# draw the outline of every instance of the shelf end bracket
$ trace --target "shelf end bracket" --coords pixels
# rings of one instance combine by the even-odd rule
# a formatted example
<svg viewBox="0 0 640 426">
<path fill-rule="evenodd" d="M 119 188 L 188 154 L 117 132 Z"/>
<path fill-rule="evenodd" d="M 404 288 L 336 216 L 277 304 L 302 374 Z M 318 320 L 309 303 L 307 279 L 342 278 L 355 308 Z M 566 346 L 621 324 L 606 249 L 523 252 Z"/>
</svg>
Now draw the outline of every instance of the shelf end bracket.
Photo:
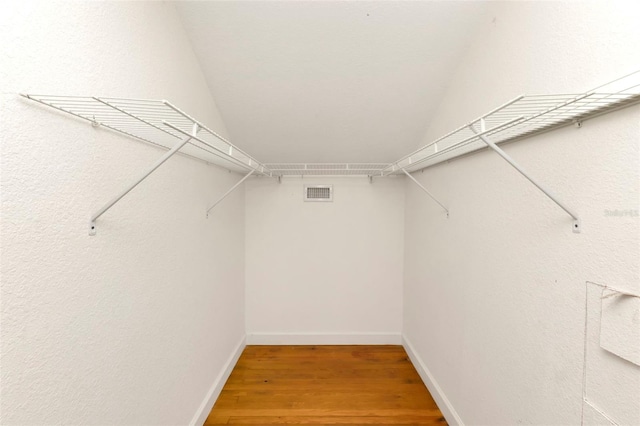
<svg viewBox="0 0 640 426">
<path fill-rule="evenodd" d="M 447 218 L 449 218 L 449 210 L 429 191 L 421 184 L 409 173 L 403 167 L 402 172 L 408 177 L 417 185 L 431 198 L 438 204 L 439 204 L 446 213 Z"/>
<path fill-rule="evenodd" d="M 254 170 L 251 170 L 238 182 L 233 186 L 215 202 L 209 208 L 206 213 L 207 218 L 208 218 L 211 211 L 212 210 L 222 201 L 229 195 L 239 186 L 254 173 Z"/>
<path fill-rule="evenodd" d="M 137 179 L 122 191 L 118 195 L 108 202 L 100 209 L 91 216 L 89 226 L 89 236 L 96 236 L 96 220 L 105 213 L 132 190 L 175 154 L 195 136 L 199 130 L 198 124 L 194 124 L 192 136 L 188 136 L 183 139 L 168 151 Z"/>
<path fill-rule="evenodd" d="M 572 226 L 572 231 L 575 233 L 581 233 L 581 223 L 577 214 L 574 212 L 563 203 L 552 193 L 548 189 L 538 182 L 529 174 L 505 152 L 492 141 L 482 134 L 477 132 L 471 124 L 469 127 L 478 137 L 481 140 L 491 149 L 499 155 L 528 180 L 571 217 L 573 219 Z"/>
</svg>

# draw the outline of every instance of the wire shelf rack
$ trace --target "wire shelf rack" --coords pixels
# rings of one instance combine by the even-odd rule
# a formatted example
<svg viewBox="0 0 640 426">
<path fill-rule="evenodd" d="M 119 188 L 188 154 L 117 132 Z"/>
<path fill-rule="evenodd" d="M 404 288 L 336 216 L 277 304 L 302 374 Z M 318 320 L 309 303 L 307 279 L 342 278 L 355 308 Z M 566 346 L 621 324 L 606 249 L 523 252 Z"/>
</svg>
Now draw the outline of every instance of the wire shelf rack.
<svg viewBox="0 0 640 426">
<path fill-rule="evenodd" d="M 367 176 L 378 175 L 390 165 L 387 163 L 269 163 L 265 165 L 276 175 L 285 176 Z"/>
<path fill-rule="evenodd" d="M 368 176 L 371 183 L 375 178 L 403 173 L 417 185 L 449 215 L 448 207 L 410 174 L 413 172 L 488 147 L 493 150 L 525 177 L 572 218 L 573 233 L 581 233 L 580 219 L 576 211 L 561 201 L 542 183 L 535 179 L 496 144 L 519 139 L 573 123 L 581 126 L 582 121 L 618 109 L 640 103 L 640 70 L 582 94 L 557 94 L 520 96 L 390 164 L 378 163 L 282 163 L 262 164 L 227 140 L 169 102 L 162 100 L 20 94 L 29 99 L 90 122 L 97 127 L 103 127 L 169 150 L 136 180 L 98 210 L 90 218 L 88 235 L 95 235 L 97 220 L 172 156 L 182 149 L 184 154 L 237 171 L 245 171 L 245 176 L 225 193 L 207 210 L 207 214 L 253 174 L 271 177 L 294 176 Z"/>
<path fill-rule="evenodd" d="M 480 136 L 488 137 L 497 144 L 515 140 L 574 123 L 580 127 L 582 121 L 611 111 L 635 104 L 640 102 L 640 70 L 584 94 L 560 94 L 520 96 L 439 138 L 384 168 L 377 176 L 383 176 L 417 171 L 487 147 Z"/>
<path fill-rule="evenodd" d="M 200 122 L 166 100 L 152 100 L 117 98 L 22 94 L 24 97 L 90 122 L 97 127 L 104 127 L 145 142 L 168 149 L 170 149 L 187 136 L 191 136 L 195 124 L 200 131 L 180 150 L 183 154 L 218 165 L 234 171 L 251 171 L 259 175 L 273 176 L 272 171 L 267 167 Z"/>
</svg>

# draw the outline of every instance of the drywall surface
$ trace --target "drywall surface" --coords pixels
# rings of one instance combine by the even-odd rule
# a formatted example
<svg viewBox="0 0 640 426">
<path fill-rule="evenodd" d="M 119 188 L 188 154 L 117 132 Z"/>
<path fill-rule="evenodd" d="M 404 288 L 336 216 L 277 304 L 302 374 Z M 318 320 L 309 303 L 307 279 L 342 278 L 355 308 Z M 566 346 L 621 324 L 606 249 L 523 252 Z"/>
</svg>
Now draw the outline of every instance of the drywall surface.
<svg viewBox="0 0 640 426">
<path fill-rule="evenodd" d="M 609 291 L 602 294 L 601 310 L 600 333 L 600 346 L 610 352 L 640 367 L 640 296 L 621 293 L 614 291 Z"/>
<path fill-rule="evenodd" d="M 640 383 L 640 366 L 611 351 L 603 347 L 603 338 L 607 333 L 606 328 L 607 316 L 628 313 L 627 301 L 637 302 L 637 296 L 626 295 L 622 297 L 620 293 L 606 288 L 607 284 L 587 282 L 585 304 L 586 311 L 585 322 L 586 343 L 584 356 L 587 367 L 584 386 L 584 425 L 606 424 L 619 425 L 639 425 L 640 413 L 639 395 Z M 628 323 L 633 321 L 633 317 L 616 327 L 617 340 L 637 347 L 637 343 L 629 340 L 637 330 L 630 328 Z M 635 314 L 637 327 L 637 317 L 640 313 L 636 306 Z M 626 352 L 634 349 L 625 347 Z"/>
<path fill-rule="evenodd" d="M 401 328 L 402 294 L 404 189 L 402 179 L 377 180 L 372 184 L 365 178 L 296 178 L 283 178 L 281 185 L 272 180 L 254 179 L 246 185 L 246 304 L 248 341 L 280 343 L 347 343 L 382 342 L 392 338 L 398 344 Z M 303 202 L 303 184 L 332 184 L 334 192 L 334 202 Z"/>
<path fill-rule="evenodd" d="M 581 423 L 586 280 L 638 293 L 640 269 L 639 105 L 585 122 L 582 128 L 568 127 L 504 146 L 504 150 L 581 215 L 582 234 L 571 233 L 571 218 L 495 154 L 484 151 L 413 174 L 451 210 L 450 219 L 444 218 L 439 207 L 411 182 L 406 182 L 404 333 L 463 423 L 471 425 L 572 424 Z M 583 91 L 638 68 L 636 50 L 640 40 L 637 24 L 640 14 L 636 3 L 563 3 L 517 2 L 494 4 L 491 18 L 455 74 L 425 143 L 520 94 Z M 631 377 L 615 386 L 606 363 L 586 366 L 594 395 L 624 395 L 628 405 L 613 404 L 611 397 L 599 398 L 600 409 L 621 424 L 640 424 L 640 380 L 637 370 L 629 369 Z M 589 421 L 607 424 L 607 419 L 590 411 Z M 598 340 L 588 342 L 598 347 Z"/>
<path fill-rule="evenodd" d="M 193 418 L 244 334 L 244 225 L 242 192 L 235 193 L 220 204 L 210 219 L 204 218 L 207 205 L 240 178 L 214 166 L 179 155 L 171 159 L 98 220 L 97 236 L 88 237 L 88 217 L 158 159 L 164 151 L 121 136 L 20 98 L 17 92 L 169 99 L 218 131 L 226 132 L 172 4 L 160 2 L 90 2 L 56 3 L 3 2 L 0 6 L 1 180 L 2 367 L 2 425 L 85 424 L 187 424 Z"/>
</svg>

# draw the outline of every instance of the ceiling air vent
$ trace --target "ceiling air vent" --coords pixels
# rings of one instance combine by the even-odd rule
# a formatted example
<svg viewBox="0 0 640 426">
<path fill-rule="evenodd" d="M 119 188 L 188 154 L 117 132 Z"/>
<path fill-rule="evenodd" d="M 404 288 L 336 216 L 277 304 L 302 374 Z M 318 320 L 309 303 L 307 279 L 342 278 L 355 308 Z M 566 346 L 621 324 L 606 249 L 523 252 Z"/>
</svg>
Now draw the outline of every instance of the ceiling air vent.
<svg viewBox="0 0 640 426">
<path fill-rule="evenodd" d="M 332 185 L 304 185 L 304 201 L 310 201 L 329 202 L 333 201 L 333 190 Z"/>
</svg>

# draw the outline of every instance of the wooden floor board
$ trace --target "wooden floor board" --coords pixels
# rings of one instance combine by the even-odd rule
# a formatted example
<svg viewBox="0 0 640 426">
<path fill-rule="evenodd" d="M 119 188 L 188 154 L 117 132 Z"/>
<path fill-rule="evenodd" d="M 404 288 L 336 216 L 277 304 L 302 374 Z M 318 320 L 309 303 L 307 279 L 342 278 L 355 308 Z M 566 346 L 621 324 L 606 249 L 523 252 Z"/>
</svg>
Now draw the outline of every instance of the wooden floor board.
<svg viewBox="0 0 640 426">
<path fill-rule="evenodd" d="M 209 425 L 231 424 L 264 425 L 278 424 L 349 425 L 365 424 L 446 425 L 444 418 L 401 346 L 247 346 L 230 376 L 205 423 Z"/>
</svg>

